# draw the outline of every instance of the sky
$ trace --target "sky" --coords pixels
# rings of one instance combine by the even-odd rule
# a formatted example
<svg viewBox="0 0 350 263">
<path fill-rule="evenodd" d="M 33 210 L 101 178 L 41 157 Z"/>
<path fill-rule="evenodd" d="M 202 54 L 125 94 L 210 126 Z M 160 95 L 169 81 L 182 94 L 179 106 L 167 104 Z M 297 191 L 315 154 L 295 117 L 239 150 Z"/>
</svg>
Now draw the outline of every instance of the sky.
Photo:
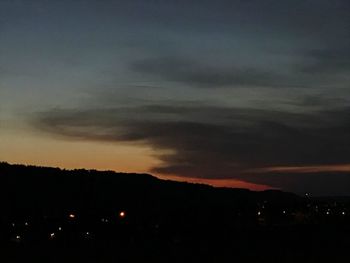
<svg viewBox="0 0 350 263">
<path fill-rule="evenodd" d="M 246 187 L 253 190 L 278 189 L 300 193 L 310 192 L 315 195 L 350 195 L 350 19 L 350 2 L 346 0 L 224 0 L 220 1 L 198 0 L 108 0 L 104 1 L 92 0 L 0 0 L 0 161 L 70 168 L 88 168 L 129 172 L 149 172 L 161 178 L 231 187 Z"/>
</svg>

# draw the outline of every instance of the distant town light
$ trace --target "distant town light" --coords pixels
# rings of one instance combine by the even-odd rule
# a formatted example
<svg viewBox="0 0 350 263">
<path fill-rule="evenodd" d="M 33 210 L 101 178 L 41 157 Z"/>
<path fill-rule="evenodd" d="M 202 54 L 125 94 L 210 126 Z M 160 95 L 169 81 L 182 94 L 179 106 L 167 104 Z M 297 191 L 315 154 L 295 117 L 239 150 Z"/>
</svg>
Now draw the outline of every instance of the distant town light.
<svg viewBox="0 0 350 263">
<path fill-rule="evenodd" d="M 62 227 L 58 227 L 58 230 L 61 231 L 62 231 Z"/>
<path fill-rule="evenodd" d="M 27 226 L 29 225 L 28 222 L 25 222 L 24 225 Z"/>
<path fill-rule="evenodd" d="M 328 211 L 325 213 L 328 215 L 331 213 Z"/>
<path fill-rule="evenodd" d="M 69 218 L 74 219 L 76 217 L 75 214 L 69 214 Z"/>
<path fill-rule="evenodd" d="M 123 211 L 122 210 L 119 214 L 120 217 L 123 218 L 125 217 L 126 213 Z"/>
<path fill-rule="evenodd" d="M 55 233 L 50 233 L 50 237 L 51 239 L 55 238 Z"/>
<path fill-rule="evenodd" d="M 257 214 L 259 217 L 261 214 L 261 212 L 259 210 Z"/>
<path fill-rule="evenodd" d="M 283 214 L 286 214 L 286 212 L 287 211 L 283 210 Z"/>
<path fill-rule="evenodd" d="M 345 215 L 346 214 L 344 210 L 342 213 L 342 215 Z"/>
<path fill-rule="evenodd" d="M 10 224 L 13 226 L 11 227 L 15 227 L 15 223 Z"/>
<path fill-rule="evenodd" d="M 103 218 L 102 217 L 101 222 L 106 223 L 110 222 L 109 221 L 108 219 Z"/>
<path fill-rule="evenodd" d="M 16 235 L 15 239 L 16 237 L 16 240 L 20 240 L 21 238 L 21 236 L 20 235 Z"/>
</svg>

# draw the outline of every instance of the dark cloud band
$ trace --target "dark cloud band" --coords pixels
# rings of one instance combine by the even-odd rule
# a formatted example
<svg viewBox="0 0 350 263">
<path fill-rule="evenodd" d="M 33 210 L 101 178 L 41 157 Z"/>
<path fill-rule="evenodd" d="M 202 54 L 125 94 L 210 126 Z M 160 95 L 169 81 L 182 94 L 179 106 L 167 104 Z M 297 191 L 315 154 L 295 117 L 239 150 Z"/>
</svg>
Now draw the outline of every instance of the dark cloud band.
<svg viewBox="0 0 350 263">
<path fill-rule="evenodd" d="M 350 123 L 348 117 L 350 113 L 347 108 L 337 111 L 326 111 L 309 114 L 291 113 L 279 111 L 214 107 L 178 106 L 153 105 L 146 106 L 100 109 L 61 110 L 53 110 L 37 116 L 36 122 L 39 128 L 43 129 L 55 134 L 88 140 L 100 140 L 114 142 L 129 142 L 149 145 L 159 152 L 158 157 L 164 165 L 152 168 L 156 172 L 166 174 L 175 174 L 179 176 L 216 179 L 230 178 L 242 180 L 248 182 L 265 184 L 290 190 L 300 190 L 300 186 L 312 179 L 316 187 L 329 175 L 323 175 L 318 178 L 314 173 L 274 173 L 270 171 L 252 172 L 252 169 L 258 170 L 265 167 L 335 164 L 347 163 L 350 155 Z M 339 186 L 343 186 L 345 181 L 350 180 L 350 176 L 329 174 L 335 180 L 334 187 L 338 184 L 336 178 L 341 177 Z"/>
</svg>

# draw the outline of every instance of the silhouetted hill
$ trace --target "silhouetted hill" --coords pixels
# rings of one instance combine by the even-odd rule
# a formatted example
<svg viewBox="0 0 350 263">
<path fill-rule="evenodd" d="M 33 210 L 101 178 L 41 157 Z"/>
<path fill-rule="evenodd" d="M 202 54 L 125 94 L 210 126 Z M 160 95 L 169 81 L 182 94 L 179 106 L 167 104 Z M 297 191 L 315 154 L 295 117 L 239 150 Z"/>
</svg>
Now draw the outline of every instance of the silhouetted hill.
<svg viewBox="0 0 350 263">
<path fill-rule="evenodd" d="M 289 206 L 301 201 L 301 198 L 293 194 L 274 190 L 256 192 L 245 189 L 215 188 L 207 185 L 186 183 L 159 179 L 147 174 L 136 174 L 118 173 L 110 171 L 82 170 L 67 170 L 56 168 L 16 165 L 11 165 L 7 163 L 0 163 L 0 196 L 2 210 L 11 213 L 45 213 L 51 215 L 60 214 L 65 211 L 79 211 L 84 214 L 111 213 L 120 208 L 126 208 L 147 213 L 172 213 L 184 211 L 209 210 L 215 209 L 232 210 L 245 210 L 254 209 L 258 203 L 268 202 L 270 206 L 285 205 Z"/>
</svg>

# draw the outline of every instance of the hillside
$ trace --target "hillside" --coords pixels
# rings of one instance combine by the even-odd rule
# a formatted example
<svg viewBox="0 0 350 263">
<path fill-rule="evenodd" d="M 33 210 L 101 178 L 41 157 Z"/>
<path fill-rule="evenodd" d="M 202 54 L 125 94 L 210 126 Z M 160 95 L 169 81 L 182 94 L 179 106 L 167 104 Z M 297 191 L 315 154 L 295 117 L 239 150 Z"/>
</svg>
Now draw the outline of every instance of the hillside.
<svg viewBox="0 0 350 263">
<path fill-rule="evenodd" d="M 204 209 L 215 207 L 229 209 L 236 208 L 252 209 L 260 202 L 267 202 L 271 205 L 291 205 L 301 200 L 297 195 L 278 191 L 272 191 L 256 192 L 245 189 L 216 188 L 206 185 L 161 180 L 147 174 L 134 174 L 118 173 L 110 171 L 82 170 L 64 170 L 57 168 L 40 167 L 19 165 L 12 165 L 5 163 L 0 163 L 0 193 L 2 209 L 14 213 L 32 213 L 36 212 L 53 214 L 57 214 L 71 210 L 77 210 L 87 214 L 106 213 L 112 212 L 120 207 L 125 207 L 142 210 L 157 207 L 162 210 L 187 209 L 199 208 Z"/>
</svg>

